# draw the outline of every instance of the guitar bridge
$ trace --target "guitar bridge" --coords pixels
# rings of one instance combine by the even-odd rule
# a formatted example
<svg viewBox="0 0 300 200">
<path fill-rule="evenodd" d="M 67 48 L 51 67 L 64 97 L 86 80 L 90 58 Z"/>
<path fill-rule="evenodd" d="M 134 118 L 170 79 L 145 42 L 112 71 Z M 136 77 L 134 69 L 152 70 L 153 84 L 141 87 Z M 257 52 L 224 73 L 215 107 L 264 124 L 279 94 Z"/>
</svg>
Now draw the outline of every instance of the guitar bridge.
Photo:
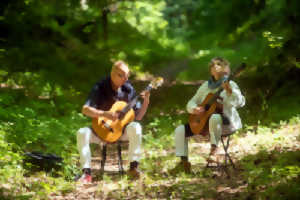
<svg viewBox="0 0 300 200">
<path fill-rule="evenodd" d="M 110 132 L 113 132 L 113 129 L 109 126 L 111 125 L 107 124 L 103 119 L 102 122 L 102 123 L 106 129 L 107 128 Z"/>
</svg>

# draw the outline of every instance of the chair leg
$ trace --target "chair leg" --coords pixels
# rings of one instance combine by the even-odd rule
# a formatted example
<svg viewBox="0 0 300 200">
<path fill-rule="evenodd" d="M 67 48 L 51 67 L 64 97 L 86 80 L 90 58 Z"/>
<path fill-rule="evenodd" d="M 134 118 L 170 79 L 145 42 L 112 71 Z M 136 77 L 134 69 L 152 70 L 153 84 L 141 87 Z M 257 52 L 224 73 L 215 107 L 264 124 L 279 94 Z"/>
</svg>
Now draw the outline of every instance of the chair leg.
<svg viewBox="0 0 300 200">
<path fill-rule="evenodd" d="M 101 169 L 100 170 L 102 174 L 104 172 L 104 168 L 106 160 L 106 155 L 107 145 L 105 144 L 103 144 L 102 149 L 102 156 L 101 165 Z"/>
<path fill-rule="evenodd" d="M 221 140 L 225 153 L 225 159 L 224 157 L 225 161 L 225 166 L 227 166 L 228 159 L 230 163 L 235 170 L 235 166 L 228 152 L 228 150 L 230 143 L 230 136 L 227 136 L 226 146 L 224 143 L 224 141 L 222 137 Z"/>
<path fill-rule="evenodd" d="M 122 153 L 121 142 L 118 142 L 118 147 L 117 145 L 118 151 L 118 160 L 119 172 L 120 174 L 124 174 L 123 164 L 122 157 Z"/>
</svg>

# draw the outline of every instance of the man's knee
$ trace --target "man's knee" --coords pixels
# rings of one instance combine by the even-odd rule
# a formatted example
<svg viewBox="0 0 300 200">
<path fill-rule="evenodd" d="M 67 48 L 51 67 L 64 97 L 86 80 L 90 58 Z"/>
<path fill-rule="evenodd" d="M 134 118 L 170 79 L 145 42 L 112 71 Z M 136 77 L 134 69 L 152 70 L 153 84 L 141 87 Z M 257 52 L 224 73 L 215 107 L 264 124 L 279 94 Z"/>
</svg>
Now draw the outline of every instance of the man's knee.
<svg viewBox="0 0 300 200">
<path fill-rule="evenodd" d="M 136 122 L 130 122 L 132 123 L 128 124 L 127 129 L 126 127 L 129 136 L 133 136 L 136 135 L 141 136 L 142 134 L 142 125 L 141 127 L 140 123 Z"/>
<path fill-rule="evenodd" d="M 80 128 L 77 132 L 77 140 L 82 140 L 88 137 L 89 137 L 91 131 L 90 128 L 86 127 L 82 128 Z"/>
</svg>

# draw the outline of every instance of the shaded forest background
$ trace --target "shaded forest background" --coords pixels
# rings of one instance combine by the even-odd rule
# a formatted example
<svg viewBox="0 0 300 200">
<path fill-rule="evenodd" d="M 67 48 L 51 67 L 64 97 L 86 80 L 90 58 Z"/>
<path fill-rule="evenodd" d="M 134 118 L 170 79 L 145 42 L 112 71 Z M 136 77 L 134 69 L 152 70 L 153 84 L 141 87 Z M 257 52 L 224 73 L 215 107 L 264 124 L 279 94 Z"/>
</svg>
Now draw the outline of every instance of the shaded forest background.
<svg viewBox="0 0 300 200">
<path fill-rule="evenodd" d="M 243 79 L 250 82 L 245 89 L 253 89 L 260 102 L 270 100 L 278 91 L 283 86 L 297 79 L 299 72 L 299 60 L 297 56 L 299 52 L 299 2 L 290 0 L 251 0 L 243 2 L 234 0 L 226 3 L 219 1 L 196 1 L 192 0 L 176 1 L 161 0 L 147 1 L 87 1 L 83 0 L 49 1 L 43 2 L 27 0 L 18 0 L 13 2 L 3 0 L 1 4 L 1 79 L 2 83 L 21 85 L 33 96 L 46 96 L 55 98 L 67 93 L 74 95 L 81 94 L 86 97 L 88 88 L 110 70 L 111 64 L 114 60 L 123 59 L 129 63 L 137 79 L 142 79 L 150 75 L 162 75 L 169 83 L 175 80 L 180 82 L 207 79 L 207 64 L 212 57 L 219 56 L 225 57 L 230 61 L 233 68 L 244 62 L 248 67 Z M 288 86 L 289 90 L 293 90 L 293 86 Z"/>
<path fill-rule="evenodd" d="M 143 122 L 145 129 L 146 147 L 173 148 L 168 145 L 172 138 L 172 132 L 176 125 L 186 121 L 185 104 L 199 86 L 199 80 L 205 80 L 208 76 L 207 66 L 210 59 L 217 56 L 224 57 L 230 61 L 233 70 L 242 63 L 246 63 L 247 69 L 236 79 L 247 99 L 247 105 L 240 111 L 244 124 L 244 131 L 251 130 L 255 132 L 261 125 L 273 129 L 292 121 L 297 124 L 299 119 L 300 90 L 300 3 L 296 0 L 233 0 L 224 2 L 220 0 L 74 0 L 47 0 L 43 1 L 31 0 L 1 0 L 0 5 L 0 166 L 1 183 L 5 183 L 13 178 L 12 183 L 20 182 L 12 189 L 10 185 L 8 190 L 22 193 L 22 178 L 24 174 L 22 163 L 23 153 L 27 151 L 43 151 L 55 153 L 63 157 L 66 163 L 60 175 L 66 180 L 70 180 L 78 170 L 76 166 L 78 159 L 75 134 L 77 129 L 90 123 L 79 111 L 90 89 L 94 83 L 109 72 L 113 62 L 121 58 L 129 64 L 132 71 L 131 80 L 139 92 L 153 77 L 160 76 L 164 77 L 166 83 L 163 87 L 152 93 L 150 108 Z M 41 190 L 36 185 L 30 185 L 30 190 Z M 55 189 L 45 190 L 46 195 Z"/>
</svg>

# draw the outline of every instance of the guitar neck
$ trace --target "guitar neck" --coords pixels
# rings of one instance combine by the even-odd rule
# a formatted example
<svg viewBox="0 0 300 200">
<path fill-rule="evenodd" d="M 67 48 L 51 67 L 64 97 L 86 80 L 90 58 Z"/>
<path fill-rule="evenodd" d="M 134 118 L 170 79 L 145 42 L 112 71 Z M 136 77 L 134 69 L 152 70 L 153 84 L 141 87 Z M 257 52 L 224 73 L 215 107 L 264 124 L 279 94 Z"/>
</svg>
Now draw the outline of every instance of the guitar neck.
<svg viewBox="0 0 300 200">
<path fill-rule="evenodd" d="M 120 115 L 120 119 L 125 116 L 126 113 L 133 108 L 137 101 L 140 96 L 140 94 L 139 94 L 135 96 L 127 105 L 121 112 L 122 114 Z M 144 91 L 150 91 L 152 89 L 151 85 L 148 85 L 145 89 Z"/>
<path fill-rule="evenodd" d="M 210 104 L 214 103 L 219 96 L 220 94 L 223 90 L 223 88 L 220 88 L 213 96 L 211 99 L 210 98 L 207 104 L 212 105 Z"/>
</svg>

